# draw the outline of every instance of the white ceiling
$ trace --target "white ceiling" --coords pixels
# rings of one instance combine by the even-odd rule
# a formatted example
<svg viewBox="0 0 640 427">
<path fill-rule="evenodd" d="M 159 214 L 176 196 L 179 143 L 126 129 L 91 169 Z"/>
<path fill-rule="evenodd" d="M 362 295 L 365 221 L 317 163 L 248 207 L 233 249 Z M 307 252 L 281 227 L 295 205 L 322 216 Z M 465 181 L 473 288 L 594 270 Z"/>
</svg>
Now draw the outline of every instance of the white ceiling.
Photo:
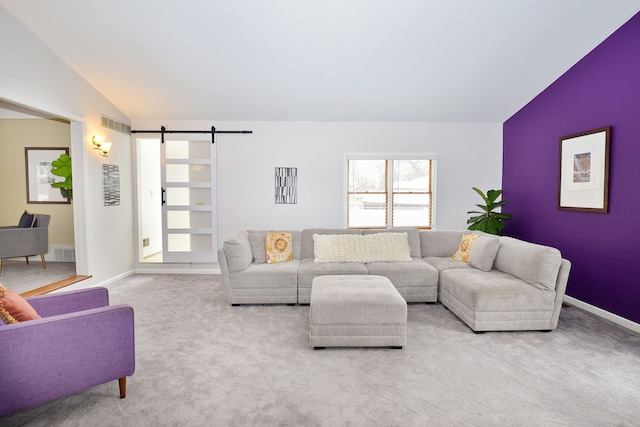
<svg viewBox="0 0 640 427">
<path fill-rule="evenodd" d="M 131 119 L 190 120 L 309 120 L 475 122 L 503 122 L 640 10 L 639 0 L 208 0 L 0 0 L 2 5 Z"/>
</svg>

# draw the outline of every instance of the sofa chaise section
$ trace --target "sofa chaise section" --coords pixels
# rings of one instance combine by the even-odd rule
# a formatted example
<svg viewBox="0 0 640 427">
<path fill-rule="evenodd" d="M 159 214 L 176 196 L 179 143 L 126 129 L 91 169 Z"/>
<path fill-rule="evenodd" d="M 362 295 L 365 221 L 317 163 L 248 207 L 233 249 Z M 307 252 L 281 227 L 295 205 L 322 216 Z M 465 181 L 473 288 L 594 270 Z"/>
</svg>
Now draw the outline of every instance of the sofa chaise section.
<svg viewBox="0 0 640 427">
<path fill-rule="evenodd" d="M 500 237 L 500 245 L 490 272 L 474 268 L 454 268 L 453 260 L 442 261 L 448 268 L 440 270 L 440 302 L 476 332 L 508 330 L 551 330 L 556 329 L 570 268 L 570 262 L 562 258 L 560 252 L 555 248 L 531 243 L 508 237 Z"/>
</svg>

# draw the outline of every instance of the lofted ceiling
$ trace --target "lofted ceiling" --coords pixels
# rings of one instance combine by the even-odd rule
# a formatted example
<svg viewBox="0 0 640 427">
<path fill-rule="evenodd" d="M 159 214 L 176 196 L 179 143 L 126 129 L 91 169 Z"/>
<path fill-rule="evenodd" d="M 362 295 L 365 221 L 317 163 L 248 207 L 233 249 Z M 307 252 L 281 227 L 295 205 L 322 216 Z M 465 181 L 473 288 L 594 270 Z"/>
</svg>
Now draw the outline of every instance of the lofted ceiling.
<svg viewBox="0 0 640 427">
<path fill-rule="evenodd" d="M 132 120 L 323 120 L 352 121 L 504 122 L 640 10 L 639 0 L 233 0 L 47 0 L 0 0 L 0 4 Z"/>
</svg>

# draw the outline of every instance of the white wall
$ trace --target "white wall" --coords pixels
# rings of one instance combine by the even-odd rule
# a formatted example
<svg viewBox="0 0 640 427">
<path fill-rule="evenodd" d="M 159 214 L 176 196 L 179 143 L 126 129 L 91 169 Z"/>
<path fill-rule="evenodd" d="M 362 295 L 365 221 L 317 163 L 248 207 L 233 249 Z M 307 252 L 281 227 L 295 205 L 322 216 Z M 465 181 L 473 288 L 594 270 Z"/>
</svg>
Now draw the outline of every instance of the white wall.
<svg viewBox="0 0 640 427">
<path fill-rule="evenodd" d="M 92 282 L 99 283 L 131 272 L 133 268 L 132 186 L 130 136 L 111 131 L 101 127 L 101 113 L 128 124 L 128 118 L 68 66 L 45 45 L 4 10 L 0 7 L 0 50 L 6 59 L 0 68 L 0 99 L 25 106 L 71 120 L 71 155 L 74 167 L 74 199 L 73 203 L 76 240 L 76 253 L 78 273 L 94 275 Z M 119 206 L 104 207 L 102 169 L 103 162 L 120 166 L 121 202 Z M 104 134 L 113 145 L 109 158 L 100 157 L 92 148 L 91 137 L 95 134 Z"/>
<path fill-rule="evenodd" d="M 438 154 L 436 227 L 441 229 L 464 228 L 468 212 L 479 200 L 470 187 L 498 188 L 501 182 L 502 124 L 282 122 L 209 122 L 145 121 L 131 124 L 133 128 L 154 129 L 164 125 L 171 129 L 208 129 L 213 125 L 220 130 L 253 130 L 251 135 L 217 135 L 218 173 L 219 241 L 240 230 L 250 228 L 271 228 L 344 227 L 344 153 L 433 153 Z M 129 273 L 134 265 L 132 190 L 131 137 L 101 128 L 100 113 L 128 124 L 128 118 L 5 11 L 0 8 L 0 48 L 11 61 L 5 61 L 0 69 L 0 98 L 63 117 L 71 120 L 71 154 L 74 160 L 74 213 L 76 221 L 76 245 L 79 274 L 92 274 L 98 283 Z M 294 205 L 275 205 L 274 200 L 274 167 L 298 167 L 298 203 Z M 121 205 L 107 207 L 103 206 L 102 163 L 116 164 L 120 167 Z M 103 134 L 114 143 L 109 158 L 100 157 L 90 145 L 93 134 Z"/>
<path fill-rule="evenodd" d="M 436 200 L 436 229 L 457 229 L 466 228 L 467 211 L 475 209 L 475 203 L 482 202 L 471 187 L 476 186 L 482 189 L 500 188 L 502 161 L 502 124 L 351 122 L 231 122 L 197 121 L 133 121 L 132 129 L 158 129 L 163 125 L 169 130 L 205 130 L 215 126 L 217 130 L 252 130 L 253 134 L 220 134 L 216 136 L 218 179 L 219 241 L 242 229 L 299 229 L 311 227 L 345 227 L 344 195 L 345 191 L 344 171 L 345 153 L 437 153 Z M 274 203 L 274 167 L 298 167 L 298 203 L 287 205 Z"/>
</svg>

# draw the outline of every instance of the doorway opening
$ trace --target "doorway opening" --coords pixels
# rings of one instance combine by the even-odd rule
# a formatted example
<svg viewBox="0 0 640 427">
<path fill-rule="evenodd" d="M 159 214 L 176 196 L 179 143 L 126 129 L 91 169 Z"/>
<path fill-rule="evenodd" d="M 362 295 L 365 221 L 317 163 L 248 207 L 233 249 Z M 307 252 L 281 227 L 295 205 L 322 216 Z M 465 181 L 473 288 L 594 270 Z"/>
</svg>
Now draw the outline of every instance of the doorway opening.
<svg viewBox="0 0 640 427">
<path fill-rule="evenodd" d="M 29 279 L 26 274 L 21 275 L 23 281 L 11 282 L 5 277 L 5 282 L 10 282 L 16 291 L 25 296 L 44 294 L 73 284 L 79 281 L 88 279 L 87 252 L 86 236 L 73 231 L 86 228 L 85 205 L 78 203 L 73 203 L 73 208 L 69 205 L 24 205 L 26 210 L 37 212 L 44 212 L 55 216 L 56 221 L 52 223 L 58 233 L 64 236 L 72 235 L 71 241 L 63 241 L 49 233 L 49 252 L 46 256 L 47 261 L 71 263 L 70 268 L 53 269 L 54 264 L 49 263 L 47 269 L 35 268 L 29 270 L 29 274 L 34 276 Z M 61 111 L 57 112 L 48 108 L 32 108 L 30 102 L 18 102 L 10 97 L 0 98 L 0 120 L 33 120 L 35 124 L 40 123 L 66 127 L 66 142 L 60 145 L 69 146 L 71 155 L 77 154 L 74 163 L 74 173 L 82 174 L 84 167 L 83 155 L 85 126 L 83 117 Z M 24 150 L 23 146 L 16 146 L 17 138 L 9 137 L 9 141 L 5 141 L 14 152 L 17 148 L 19 153 L 4 154 L 16 165 L 24 164 Z M 57 258 L 55 247 L 72 247 L 77 255 L 73 260 Z M 42 141 L 42 135 L 36 132 L 43 126 L 26 126 L 27 130 L 32 128 L 35 133 L 27 139 Z M 76 187 L 76 194 L 82 194 L 84 187 L 81 181 Z M 13 177 L 10 182 L 25 182 L 24 178 Z M 65 213 L 61 211 L 66 208 L 71 212 L 66 215 L 70 218 L 65 222 Z M 22 204 L 26 198 L 18 196 L 19 200 L 15 203 Z"/>
</svg>

